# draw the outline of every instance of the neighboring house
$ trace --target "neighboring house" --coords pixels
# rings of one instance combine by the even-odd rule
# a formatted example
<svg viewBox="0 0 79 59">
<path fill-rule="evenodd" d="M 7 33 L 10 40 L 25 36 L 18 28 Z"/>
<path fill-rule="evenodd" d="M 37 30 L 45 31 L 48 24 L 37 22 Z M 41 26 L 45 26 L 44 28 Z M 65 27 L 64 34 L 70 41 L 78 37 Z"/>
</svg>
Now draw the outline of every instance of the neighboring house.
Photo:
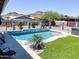
<svg viewBox="0 0 79 59">
<path fill-rule="evenodd" d="M 5 20 L 2 20 L 2 24 L 0 25 L 4 26 L 8 26 L 11 27 L 12 25 L 12 19 L 22 16 L 24 14 L 20 14 L 16 12 L 10 12 L 10 13 L 3 15 L 2 14 L 2 18 Z"/>
<path fill-rule="evenodd" d="M 67 22 L 67 26 L 70 27 L 79 27 L 79 19 L 71 17 L 71 18 L 66 20 Z"/>
<path fill-rule="evenodd" d="M 12 19 L 12 23 L 15 23 L 17 26 L 19 22 L 25 22 L 27 26 L 28 24 L 29 26 L 29 22 L 31 25 L 33 20 L 29 17 L 25 15 L 21 16 L 20 16 Z"/>
<path fill-rule="evenodd" d="M 63 19 L 61 19 L 67 22 L 67 27 L 79 27 L 79 19 L 75 17 L 72 17 L 65 15 Z"/>
<path fill-rule="evenodd" d="M 25 22 L 27 26 L 28 24 L 29 26 L 29 22 L 32 26 L 32 19 L 29 17 L 25 15 L 21 15 L 23 16 L 19 16 L 12 18 L 8 19 L 10 20 L 4 19 L 2 21 L 2 26 L 6 26 L 6 25 L 10 27 L 14 25 L 17 26 L 19 22 Z"/>
<path fill-rule="evenodd" d="M 59 26 L 65 26 L 66 27 L 67 25 L 67 21 L 55 21 L 56 25 Z"/>
</svg>

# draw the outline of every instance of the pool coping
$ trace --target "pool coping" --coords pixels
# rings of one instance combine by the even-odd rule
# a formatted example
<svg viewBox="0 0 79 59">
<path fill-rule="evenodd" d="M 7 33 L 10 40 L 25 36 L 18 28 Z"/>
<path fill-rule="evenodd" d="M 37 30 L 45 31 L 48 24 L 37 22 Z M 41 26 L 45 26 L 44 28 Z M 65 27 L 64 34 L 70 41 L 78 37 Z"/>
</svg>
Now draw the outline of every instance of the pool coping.
<svg viewBox="0 0 79 59">
<path fill-rule="evenodd" d="M 61 37 L 65 37 L 69 35 L 71 35 L 71 33 L 68 33 L 63 31 L 50 29 L 50 31 L 53 31 L 61 33 L 61 35 L 54 36 L 49 38 L 45 41 L 43 42 L 47 43 L 55 40 Z"/>
</svg>

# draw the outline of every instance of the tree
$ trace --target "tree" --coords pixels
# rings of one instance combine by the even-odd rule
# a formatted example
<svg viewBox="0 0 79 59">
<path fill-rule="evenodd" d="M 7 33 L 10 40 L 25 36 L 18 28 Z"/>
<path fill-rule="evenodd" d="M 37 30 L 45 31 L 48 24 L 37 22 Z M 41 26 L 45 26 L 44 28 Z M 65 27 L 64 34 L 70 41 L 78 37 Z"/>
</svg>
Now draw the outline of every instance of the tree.
<svg viewBox="0 0 79 59">
<path fill-rule="evenodd" d="M 33 35 L 31 41 L 33 50 L 34 49 L 43 49 L 45 46 L 43 42 L 43 38 L 39 35 Z"/>
<path fill-rule="evenodd" d="M 23 22 L 19 22 L 19 24 L 18 25 L 21 30 L 23 29 L 23 25 L 25 25 L 25 23 Z"/>
<path fill-rule="evenodd" d="M 64 19 L 64 16 L 63 15 L 58 13 L 59 12 L 48 11 L 46 12 L 45 12 L 41 15 L 33 17 L 35 18 L 33 19 L 40 20 L 42 24 L 42 25 L 40 26 L 44 28 L 47 21 L 49 22 L 49 28 L 51 28 L 52 23 L 54 23 L 53 27 L 55 24 L 55 20 L 59 20 Z"/>
<path fill-rule="evenodd" d="M 42 15 L 33 16 L 32 18 L 36 20 L 43 20 L 41 21 L 45 20 L 43 21 L 51 19 L 52 20 L 59 20 L 64 18 L 63 14 L 61 14 L 57 12 L 49 11 L 47 11 L 41 14 Z"/>
<path fill-rule="evenodd" d="M 55 20 L 63 18 L 63 15 L 58 13 L 59 12 L 46 11 L 48 12 L 43 13 L 43 16 L 42 14 L 41 19 L 47 20 L 52 19 L 50 20 Z"/>
</svg>

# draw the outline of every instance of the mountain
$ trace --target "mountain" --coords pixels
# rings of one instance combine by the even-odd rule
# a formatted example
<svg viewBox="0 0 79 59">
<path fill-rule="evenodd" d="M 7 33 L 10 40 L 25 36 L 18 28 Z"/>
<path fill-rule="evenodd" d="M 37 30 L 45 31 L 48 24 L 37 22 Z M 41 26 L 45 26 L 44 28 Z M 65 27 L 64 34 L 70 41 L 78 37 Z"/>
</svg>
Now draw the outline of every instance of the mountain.
<svg viewBox="0 0 79 59">
<path fill-rule="evenodd" d="M 17 17 L 25 15 L 23 14 L 18 13 L 16 12 L 11 12 L 2 16 L 3 19 L 8 20 L 6 19 L 10 20 Z M 26 15 L 26 16 L 30 17 L 42 15 L 44 12 L 40 11 L 36 11 L 36 12 Z"/>
<path fill-rule="evenodd" d="M 43 14 L 45 12 L 39 11 L 37 11 L 28 15 L 30 15 L 30 17 L 34 16 L 38 16 Z"/>
<path fill-rule="evenodd" d="M 10 19 L 18 17 L 23 15 L 24 14 L 20 14 L 16 12 L 11 12 L 9 13 L 4 15 L 1 17 L 5 19 L 6 21 L 8 17 Z"/>
</svg>

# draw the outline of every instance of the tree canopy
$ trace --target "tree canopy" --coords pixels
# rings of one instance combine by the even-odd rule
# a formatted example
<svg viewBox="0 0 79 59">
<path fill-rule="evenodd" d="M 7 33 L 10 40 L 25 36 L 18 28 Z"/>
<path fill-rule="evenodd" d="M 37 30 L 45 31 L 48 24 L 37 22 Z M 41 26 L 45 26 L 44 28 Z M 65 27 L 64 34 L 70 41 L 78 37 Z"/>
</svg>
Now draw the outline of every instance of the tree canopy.
<svg viewBox="0 0 79 59">
<path fill-rule="evenodd" d="M 36 16 L 34 16 L 34 19 L 43 20 L 58 20 L 64 18 L 64 16 L 63 15 L 58 13 L 59 12 L 48 11 L 46 13 L 45 11 L 42 15 Z"/>
</svg>

